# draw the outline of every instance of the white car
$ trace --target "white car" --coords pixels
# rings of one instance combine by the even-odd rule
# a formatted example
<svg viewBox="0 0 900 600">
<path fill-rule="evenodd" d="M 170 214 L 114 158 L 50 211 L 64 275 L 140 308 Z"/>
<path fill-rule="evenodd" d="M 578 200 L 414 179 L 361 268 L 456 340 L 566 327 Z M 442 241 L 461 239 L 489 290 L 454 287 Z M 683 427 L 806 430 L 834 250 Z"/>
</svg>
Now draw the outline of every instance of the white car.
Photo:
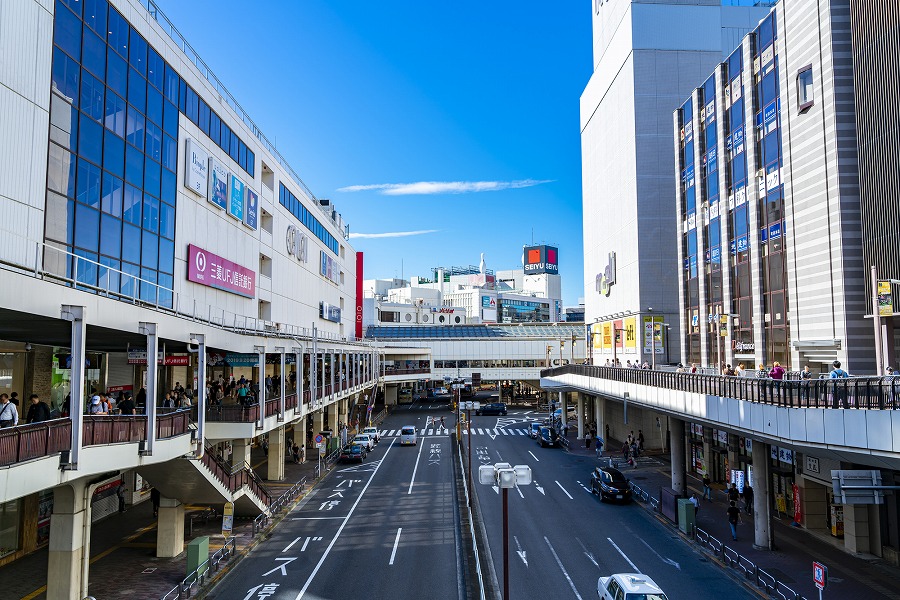
<svg viewBox="0 0 900 600">
<path fill-rule="evenodd" d="M 380 441 L 380 437 L 378 433 L 378 429 L 375 427 L 365 427 L 362 432 L 364 434 L 370 435 L 373 439 L 376 444 Z"/>
<path fill-rule="evenodd" d="M 374 440 L 370 435 L 362 433 L 364 434 L 358 434 L 353 438 L 352 443 L 364 446 L 368 451 L 372 451 L 374 448 Z"/>
<path fill-rule="evenodd" d="M 400 439 L 400 445 L 417 445 L 417 437 L 416 428 L 413 426 L 404 426 L 401 428 Z"/>
<path fill-rule="evenodd" d="M 650 577 L 637 573 L 622 573 L 599 578 L 597 587 L 598 597 L 602 600 L 667 600 L 666 596 Z"/>
</svg>

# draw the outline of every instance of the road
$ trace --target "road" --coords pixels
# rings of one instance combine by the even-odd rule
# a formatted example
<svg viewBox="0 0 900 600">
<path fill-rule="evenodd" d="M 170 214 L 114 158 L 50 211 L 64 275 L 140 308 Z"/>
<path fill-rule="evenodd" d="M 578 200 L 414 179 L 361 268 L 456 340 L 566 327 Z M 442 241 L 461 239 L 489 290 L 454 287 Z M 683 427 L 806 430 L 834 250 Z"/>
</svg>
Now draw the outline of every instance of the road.
<svg viewBox="0 0 900 600">
<path fill-rule="evenodd" d="M 696 598 L 700 589 L 704 598 L 726 597 L 733 600 L 755 597 L 691 549 L 673 533 L 636 504 L 623 506 L 602 503 L 590 491 L 590 472 L 599 461 L 569 454 L 562 449 L 541 447 L 525 433 L 531 422 L 546 416 L 526 409 L 511 409 L 506 417 L 472 416 L 472 455 L 473 467 L 501 462 L 530 465 L 533 475 L 533 485 L 509 491 L 510 598 L 551 597 L 555 599 L 578 599 L 597 598 L 597 578 L 613 573 L 638 572 L 651 576 L 671 600 Z M 502 502 L 499 490 L 475 483 L 498 582 L 502 587 L 503 562 L 502 547 Z"/>
<path fill-rule="evenodd" d="M 429 416 L 446 416 L 448 428 L 453 421 L 446 405 L 417 403 L 414 407 L 396 409 L 380 427 L 393 435 L 384 437 L 362 465 L 337 465 L 298 508 L 294 509 L 277 528 L 215 587 L 209 597 L 218 600 L 276 600 L 405 597 L 460 598 L 460 591 L 454 483 L 449 432 L 426 431 L 415 446 L 399 446 L 399 428 L 410 423 L 422 431 Z"/>
</svg>

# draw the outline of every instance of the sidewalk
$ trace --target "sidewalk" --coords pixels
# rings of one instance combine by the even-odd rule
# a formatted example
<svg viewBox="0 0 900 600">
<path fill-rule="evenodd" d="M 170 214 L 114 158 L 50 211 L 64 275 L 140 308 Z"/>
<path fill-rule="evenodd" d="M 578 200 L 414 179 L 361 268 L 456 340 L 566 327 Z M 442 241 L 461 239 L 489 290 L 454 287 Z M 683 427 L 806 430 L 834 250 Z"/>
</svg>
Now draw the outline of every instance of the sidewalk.
<svg viewBox="0 0 900 600">
<path fill-rule="evenodd" d="M 99 600 L 109 600 L 127 597 L 144 600 L 157 600 L 179 584 L 186 575 L 186 551 L 174 558 L 156 558 L 156 519 L 152 514 L 152 507 L 149 500 L 93 524 L 91 531 L 89 594 Z M 46 598 L 48 551 L 46 547 L 0 568 L 0 578 L 6 591 L 0 597 L 27 600 Z M 191 515 L 198 516 L 207 506 L 186 506 L 185 527 L 185 546 L 192 539 L 208 535 L 210 554 L 219 549 L 225 541 L 221 533 L 221 505 L 217 505 L 217 518 L 191 523 Z M 317 461 L 309 459 L 305 464 L 285 463 L 285 480 L 281 482 L 264 482 L 274 498 L 304 477 L 312 484 Z M 251 545 L 253 518 L 238 519 L 234 523 L 233 534 L 239 554 Z M 252 454 L 254 470 L 261 475 L 266 474 L 266 460 L 261 449 L 255 447 Z"/>
<path fill-rule="evenodd" d="M 851 600 L 897 599 L 900 595 L 900 570 L 871 555 L 854 555 L 836 546 L 835 542 L 818 533 L 791 526 L 790 520 L 773 519 L 774 551 L 760 550 L 753 547 L 753 517 L 742 511 L 743 524 L 738 526 L 738 541 L 733 542 L 726 514 L 728 504 L 723 485 L 713 485 L 713 501 L 702 500 L 697 517 L 697 526 L 781 581 L 808 600 L 819 597 L 812 580 L 812 562 L 817 561 L 827 565 L 829 572 L 829 583 L 824 597 Z M 671 464 L 669 455 L 651 453 L 640 457 L 636 468 L 631 468 L 622 461 L 621 441 L 607 440 L 602 459 L 596 459 L 596 448 L 586 449 L 583 440 L 576 440 L 573 432 L 570 428 L 568 453 L 595 459 L 595 466 L 607 465 L 610 457 L 619 462 L 619 468 L 628 479 L 657 498 L 661 487 L 671 487 Z M 703 485 L 700 479 L 688 474 L 687 480 L 688 494 L 693 493 L 702 498 Z M 740 579 L 742 572 L 725 566 L 720 555 L 716 562 Z M 658 519 L 678 531 L 668 519 L 654 512 Z M 696 548 L 700 547 L 695 542 L 690 542 Z M 605 451 L 609 447 L 617 450 Z"/>
</svg>

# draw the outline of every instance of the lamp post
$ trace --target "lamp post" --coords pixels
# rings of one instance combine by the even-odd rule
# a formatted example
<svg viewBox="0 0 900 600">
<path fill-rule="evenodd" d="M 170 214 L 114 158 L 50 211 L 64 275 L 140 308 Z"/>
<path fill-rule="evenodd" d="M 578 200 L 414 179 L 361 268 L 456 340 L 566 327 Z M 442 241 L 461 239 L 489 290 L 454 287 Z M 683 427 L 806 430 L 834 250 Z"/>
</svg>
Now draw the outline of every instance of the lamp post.
<svg viewBox="0 0 900 600">
<path fill-rule="evenodd" d="M 613 323 L 613 366 L 616 366 L 616 358 L 617 360 L 616 352 L 619 339 L 619 333 L 627 330 L 620 328 L 615 328 L 615 325 Z"/>
<path fill-rule="evenodd" d="M 502 491 L 502 522 L 503 554 L 503 600 L 509 600 L 509 538 L 508 515 L 508 489 L 523 485 L 530 485 L 532 481 L 532 475 L 531 468 L 526 465 L 517 465 L 513 467 L 508 463 L 497 463 L 493 465 L 482 465 L 479 469 L 479 483 L 483 485 L 498 486 Z"/>
<path fill-rule="evenodd" d="M 740 315 L 733 313 L 725 313 L 723 314 L 718 314 L 716 321 L 715 332 L 717 339 L 717 354 L 718 362 L 717 369 L 720 375 L 724 361 L 724 349 L 722 324 L 726 326 L 724 332 L 727 332 L 727 323 L 729 318 L 738 317 Z"/>
</svg>

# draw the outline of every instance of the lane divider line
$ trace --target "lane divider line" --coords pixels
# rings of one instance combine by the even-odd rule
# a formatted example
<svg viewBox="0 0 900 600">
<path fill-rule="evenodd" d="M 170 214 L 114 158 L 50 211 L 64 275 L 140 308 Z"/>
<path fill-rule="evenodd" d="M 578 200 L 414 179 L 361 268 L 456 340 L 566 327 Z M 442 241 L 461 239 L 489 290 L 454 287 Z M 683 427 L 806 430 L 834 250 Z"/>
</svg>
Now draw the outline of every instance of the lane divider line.
<svg viewBox="0 0 900 600">
<path fill-rule="evenodd" d="M 389 566 L 394 564 L 395 557 L 399 542 L 400 536 L 401 536 L 402 528 L 398 528 L 393 547 L 389 562 Z"/>
<path fill-rule="evenodd" d="M 571 578 L 564 567 L 558 555 L 546 536 L 544 536 L 544 539 L 547 544 L 557 563 L 569 584 L 575 596 L 579 600 L 583 600 L 583 599 L 578 592 Z"/>
<path fill-rule="evenodd" d="M 421 456 L 422 450 L 424 447 L 424 443 L 419 445 L 419 449 L 412 477 L 409 488 L 407 494 L 411 494 L 415 479 L 419 462 Z"/>
<path fill-rule="evenodd" d="M 565 494 L 571 501 L 573 498 L 565 489 L 560 483 L 559 481 L 555 481 L 555 482 L 558 486 Z"/>
<path fill-rule="evenodd" d="M 638 574 L 643 574 L 640 570 L 630 559 L 616 544 L 612 539 L 608 537 L 607 539 L 609 542 L 618 552 L 629 564 Z"/>
</svg>

